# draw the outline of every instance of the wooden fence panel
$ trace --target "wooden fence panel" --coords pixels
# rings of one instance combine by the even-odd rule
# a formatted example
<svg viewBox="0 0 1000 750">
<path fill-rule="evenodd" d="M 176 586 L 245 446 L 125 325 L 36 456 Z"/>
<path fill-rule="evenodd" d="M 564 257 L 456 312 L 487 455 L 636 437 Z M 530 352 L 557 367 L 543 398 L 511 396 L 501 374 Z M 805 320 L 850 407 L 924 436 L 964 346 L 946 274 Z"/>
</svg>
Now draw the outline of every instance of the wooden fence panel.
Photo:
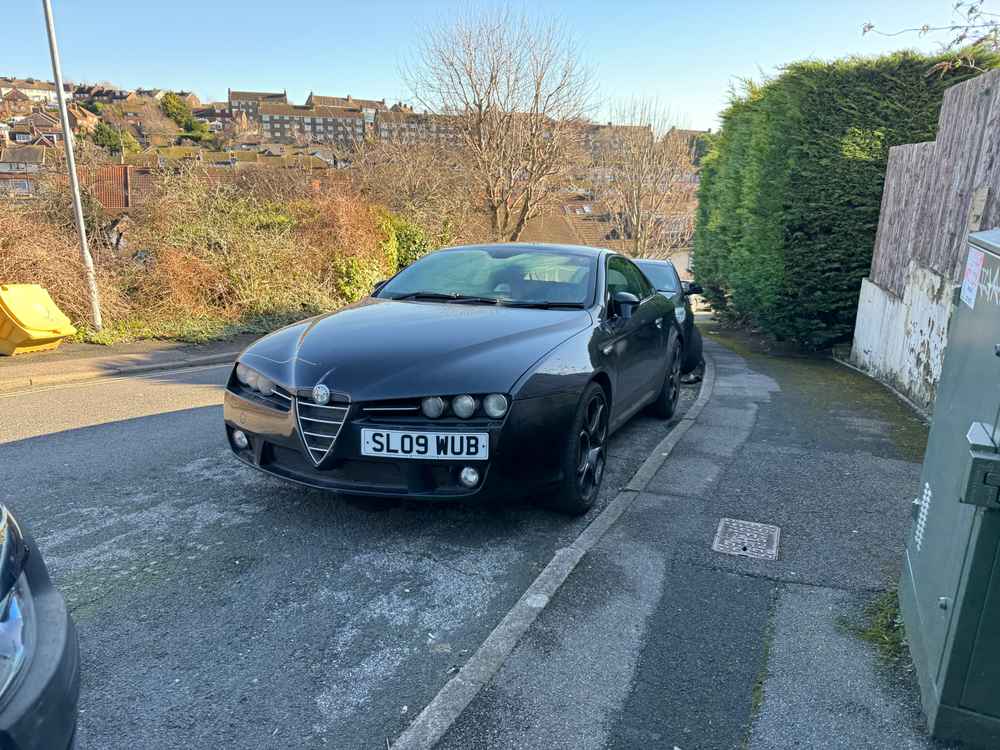
<svg viewBox="0 0 1000 750">
<path fill-rule="evenodd" d="M 990 190 L 983 221 L 983 227 L 1000 226 L 1000 69 L 948 89 L 945 94 L 936 142 L 893 147 L 890 152 L 870 279 L 887 291 L 902 297 L 911 263 L 930 270 L 957 282 L 964 267 L 965 241 L 973 196 L 978 188 L 988 186 Z"/>
<path fill-rule="evenodd" d="M 870 277 L 873 282 L 898 296 L 902 295 L 911 258 L 926 264 L 926 245 L 921 240 L 918 223 L 913 218 L 919 215 L 926 190 L 925 185 L 935 161 L 936 143 L 929 142 L 893 147 L 890 151 Z"/>
</svg>

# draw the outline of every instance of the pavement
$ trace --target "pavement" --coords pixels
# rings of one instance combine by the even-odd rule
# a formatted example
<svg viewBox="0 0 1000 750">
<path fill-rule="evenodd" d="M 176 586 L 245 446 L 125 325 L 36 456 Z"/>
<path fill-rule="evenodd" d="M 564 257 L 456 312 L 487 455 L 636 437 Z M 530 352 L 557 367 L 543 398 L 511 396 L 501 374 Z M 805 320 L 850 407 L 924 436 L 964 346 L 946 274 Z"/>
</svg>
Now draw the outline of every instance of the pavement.
<svg viewBox="0 0 1000 750">
<path fill-rule="evenodd" d="M 684 387 L 681 415 L 668 424 L 640 415 L 612 437 L 605 483 L 595 509 L 582 519 L 566 519 L 528 503 L 434 504 L 351 499 L 291 486 L 258 474 L 231 459 L 221 429 L 221 397 L 228 364 L 118 375 L 0 395 L 0 465 L 12 467 L 0 495 L 33 534 L 79 625 L 83 662 L 79 748 L 384 748 L 398 739 L 465 667 L 554 562 L 589 533 L 592 541 L 558 588 L 538 602 L 535 617 L 465 709 L 445 727 L 439 748 L 646 748 L 782 750 L 786 748 L 940 748 L 925 736 L 912 674 L 902 665 L 887 665 L 852 630 L 870 599 L 895 584 L 927 430 L 923 422 L 879 385 L 831 361 L 769 355 L 733 333 L 701 321 L 714 371 L 710 393 L 693 407 L 699 386 Z M 781 526 L 779 557 L 773 561 L 723 555 L 710 548 L 721 516 Z M 602 535 L 591 532 L 626 497 Z"/>
<path fill-rule="evenodd" d="M 438 748 L 554 749 L 645 748 L 783 750 L 787 748 L 938 748 L 925 734 L 913 676 L 904 666 L 884 664 L 872 645 L 854 635 L 866 604 L 897 581 L 912 496 L 919 479 L 926 425 L 882 387 L 831 361 L 765 355 L 718 330 L 706 339 L 706 351 L 716 365 L 715 385 L 708 404 L 612 530 L 586 555 L 495 676 L 448 731 Z M 725 555 L 711 548 L 722 517 L 780 525 L 779 559 L 772 561 Z"/>
<path fill-rule="evenodd" d="M 0 357 L 0 393 L 25 390 L 50 385 L 187 367 L 233 362 L 238 355 L 257 336 L 248 335 L 206 344 L 186 344 L 168 341 L 150 340 L 107 346 L 79 343 L 64 343 L 53 351 L 24 354 L 13 357 Z"/>
</svg>

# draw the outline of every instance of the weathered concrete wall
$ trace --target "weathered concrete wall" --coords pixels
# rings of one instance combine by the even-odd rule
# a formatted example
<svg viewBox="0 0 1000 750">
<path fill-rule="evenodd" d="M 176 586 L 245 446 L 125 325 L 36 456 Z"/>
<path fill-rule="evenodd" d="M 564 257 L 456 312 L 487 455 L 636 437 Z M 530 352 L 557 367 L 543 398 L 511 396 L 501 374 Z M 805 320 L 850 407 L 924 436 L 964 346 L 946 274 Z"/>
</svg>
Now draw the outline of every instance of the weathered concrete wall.
<svg viewBox="0 0 1000 750">
<path fill-rule="evenodd" d="M 851 360 L 855 365 L 892 386 L 924 410 L 929 410 L 933 402 L 947 340 L 947 330 L 952 307 L 952 283 L 927 268 L 912 264 L 905 278 L 902 298 L 865 279 L 862 283 L 858 317 L 852 349 Z"/>
</svg>

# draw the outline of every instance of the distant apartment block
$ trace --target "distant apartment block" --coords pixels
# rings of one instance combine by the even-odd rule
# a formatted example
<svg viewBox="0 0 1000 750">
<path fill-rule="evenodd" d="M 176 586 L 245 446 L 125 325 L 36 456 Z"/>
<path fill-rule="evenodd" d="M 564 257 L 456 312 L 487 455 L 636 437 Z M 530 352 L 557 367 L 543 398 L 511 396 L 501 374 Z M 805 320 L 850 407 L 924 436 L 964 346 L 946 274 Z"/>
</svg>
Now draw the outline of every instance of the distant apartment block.
<svg viewBox="0 0 1000 750">
<path fill-rule="evenodd" d="M 235 116 L 240 112 L 245 113 L 248 119 L 257 121 L 262 105 L 288 105 L 287 93 L 265 92 L 235 91 L 230 89 L 228 93 L 228 102 L 231 115 Z"/>
<path fill-rule="evenodd" d="M 351 148 L 365 139 L 365 113 L 355 109 L 319 106 L 315 107 L 284 104 L 261 103 L 259 111 L 261 134 L 278 143 L 308 142 L 329 143 L 345 149 Z"/>
<path fill-rule="evenodd" d="M 388 142 L 408 144 L 431 144 L 454 146 L 460 142 L 460 132 L 454 118 L 445 116 L 416 113 L 407 107 L 398 104 L 388 111 L 381 111 L 376 114 L 376 132 L 379 139 Z"/>
</svg>

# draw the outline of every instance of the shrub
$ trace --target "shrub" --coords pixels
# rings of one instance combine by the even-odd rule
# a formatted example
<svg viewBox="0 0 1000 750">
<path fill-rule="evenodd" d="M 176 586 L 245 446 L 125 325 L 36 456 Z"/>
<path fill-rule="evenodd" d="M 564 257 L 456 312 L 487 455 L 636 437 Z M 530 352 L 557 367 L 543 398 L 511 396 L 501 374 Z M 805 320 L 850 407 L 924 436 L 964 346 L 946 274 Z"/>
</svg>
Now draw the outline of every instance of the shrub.
<svg viewBox="0 0 1000 750">
<path fill-rule="evenodd" d="M 408 219 L 398 216 L 391 216 L 391 224 L 397 243 L 397 269 L 401 270 L 420 258 L 432 249 L 431 243 L 423 228 Z"/>
<path fill-rule="evenodd" d="M 810 348 L 823 348 L 852 337 L 860 283 L 870 268 L 889 147 L 934 139 L 944 89 L 975 74 L 966 68 L 930 74 L 928 69 L 950 56 L 926 57 L 907 51 L 877 58 L 853 58 L 831 62 L 801 62 L 786 66 L 778 77 L 761 85 L 748 82 L 723 113 L 721 130 L 711 138 L 709 153 L 703 158 L 693 257 L 694 272 L 716 310 L 753 321 L 775 337 L 794 340 Z M 995 67 L 1000 61 L 996 53 L 979 54 L 980 67 Z"/>
</svg>

